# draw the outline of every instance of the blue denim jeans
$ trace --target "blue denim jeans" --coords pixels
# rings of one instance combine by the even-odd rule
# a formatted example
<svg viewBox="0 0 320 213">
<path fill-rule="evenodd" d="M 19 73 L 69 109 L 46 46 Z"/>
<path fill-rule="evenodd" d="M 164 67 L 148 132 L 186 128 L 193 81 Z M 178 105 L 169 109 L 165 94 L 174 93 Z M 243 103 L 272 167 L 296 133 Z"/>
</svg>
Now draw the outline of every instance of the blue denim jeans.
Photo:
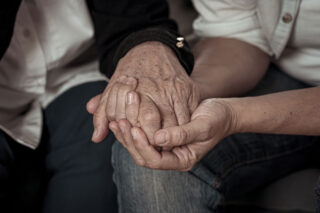
<svg viewBox="0 0 320 213">
<path fill-rule="evenodd" d="M 142 213 L 147 212 L 155 213 L 160 212 L 197 212 L 201 213 L 210 212 L 217 212 L 217 207 L 226 200 L 235 198 L 297 170 L 313 165 L 317 162 L 317 155 L 320 151 L 320 137 L 267 134 L 255 134 L 235 134 L 224 139 L 214 148 L 189 172 L 163 171 L 149 169 L 140 167 L 135 164 L 127 151 L 118 143 L 113 144 L 112 157 L 112 162 L 114 169 L 114 180 L 117 186 L 120 211 L 125 213 L 136 212 Z M 271 67 L 267 74 L 259 85 L 248 95 L 255 95 L 307 87 L 309 86 L 294 79 L 279 71 L 275 67 Z"/>
</svg>

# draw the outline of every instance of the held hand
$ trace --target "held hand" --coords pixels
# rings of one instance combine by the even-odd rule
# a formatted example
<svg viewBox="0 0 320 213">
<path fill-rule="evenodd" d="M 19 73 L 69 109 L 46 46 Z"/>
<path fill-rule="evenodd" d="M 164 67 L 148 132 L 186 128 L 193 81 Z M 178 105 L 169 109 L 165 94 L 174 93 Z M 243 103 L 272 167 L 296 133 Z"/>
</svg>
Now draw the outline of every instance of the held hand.
<svg viewBox="0 0 320 213">
<path fill-rule="evenodd" d="M 99 105 L 101 98 L 102 94 L 99 94 L 95 96 L 96 97 L 91 98 L 89 102 L 87 103 L 86 108 L 89 113 L 93 115 L 96 111 Z"/>
<path fill-rule="evenodd" d="M 140 100 L 136 100 L 133 98 L 139 98 L 138 96 L 134 96 L 131 94 L 127 95 L 130 90 L 134 90 L 137 84 L 136 80 L 130 77 L 122 76 L 120 76 L 116 83 L 118 88 L 122 88 L 118 90 L 119 92 L 118 96 L 122 97 L 116 100 L 120 102 L 121 102 L 125 101 L 121 98 L 126 97 L 127 99 L 127 105 L 132 103 L 133 102 L 140 104 Z M 125 110 L 122 106 L 117 109 L 118 111 L 117 115 L 118 114 L 122 117 L 128 119 L 131 124 L 133 125 L 137 123 L 138 115 L 136 110 L 132 112 L 130 111 L 131 107 L 129 110 Z M 94 114 L 99 106 L 101 100 L 102 94 L 100 94 L 90 99 L 86 106 L 87 111 L 91 114 Z M 139 105 L 135 106 L 139 109 Z M 125 91 L 126 92 L 121 92 L 121 91 Z M 126 116 L 123 115 L 126 114 Z M 137 113 L 135 114 L 132 113 Z"/>
<path fill-rule="evenodd" d="M 122 126 L 122 130 L 116 131 L 116 135 L 120 136 L 124 142 L 123 144 L 131 154 L 133 158 L 138 165 L 154 169 L 161 169 L 185 171 L 192 169 L 195 164 L 222 139 L 235 131 L 236 121 L 231 108 L 225 102 L 218 99 L 210 99 L 201 103 L 193 114 L 190 122 L 186 124 L 174 127 L 171 127 L 157 131 L 155 135 L 155 145 L 162 147 L 175 147 L 169 151 L 159 151 L 149 142 L 145 134 L 140 128 L 136 127 L 131 128 L 130 124 L 125 120 L 120 121 Z"/>
<path fill-rule="evenodd" d="M 140 97 L 140 103 L 137 121 L 139 121 L 142 129 L 151 143 L 154 143 L 153 136 L 156 131 L 162 128 L 179 125 L 186 123 L 190 120 L 190 115 L 195 109 L 199 102 L 199 93 L 197 88 L 185 72 L 179 61 L 171 50 L 166 46 L 158 42 L 146 42 L 130 50 L 125 57 L 120 60 L 117 69 L 108 86 L 100 98 L 99 107 L 94 104 L 88 103 L 88 111 L 93 113 L 95 107 L 94 120 L 95 133 L 92 139 L 96 142 L 102 141 L 107 136 L 108 123 L 112 121 L 118 121 L 126 117 L 122 110 L 117 110 L 118 106 L 123 109 L 125 105 L 125 94 L 132 89 L 132 87 L 121 90 L 123 86 L 119 87 L 114 83 L 118 77 L 124 75 L 134 77 L 139 83 L 135 85 Z"/>
<path fill-rule="evenodd" d="M 125 99 L 128 92 L 135 89 L 137 85 L 136 79 L 124 75 L 116 79 L 112 82 L 110 87 L 108 86 L 103 93 L 96 96 L 91 99 L 87 104 L 87 108 L 88 112 L 94 115 L 93 121 L 94 127 L 94 132 L 92 138 L 92 142 L 99 142 L 103 140 L 107 136 L 109 127 L 108 126 L 111 119 L 106 116 L 107 112 L 110 115 L 115 117 L 115 119 L 119 120 L 126 117 L 125 103 Z"/>
</svg>

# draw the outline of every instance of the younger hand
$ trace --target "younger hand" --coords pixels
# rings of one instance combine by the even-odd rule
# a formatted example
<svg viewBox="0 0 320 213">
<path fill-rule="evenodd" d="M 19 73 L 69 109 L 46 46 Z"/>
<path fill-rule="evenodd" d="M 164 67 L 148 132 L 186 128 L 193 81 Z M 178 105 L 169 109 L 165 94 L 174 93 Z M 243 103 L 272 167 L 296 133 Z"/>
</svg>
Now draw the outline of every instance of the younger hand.
<svg viewBox="0 0 320 213">
<path fill-rule="evenodd" d="M 192 115 L 191 122 L 183 125 L 168 128 L 157 131 L 154 136 L 154 140 L 157 146 L 162 147 L 174 147 L 169 151 L 160 151 L 151 144 L 142 130 L 138 127 L 133 127 L 125 120 L 121 120 L 118 127 L 116 124 L 112 124 L 113 127 L 111 128 L 117 137 L 121 138 L 121 142 L 128 150 L 138 165 L 154 169 L 160 169 L 186 171 L 192 169 L 194 165 L 206 155 L 220 140 L 234 132 L 236 124 L 232 109 L 226 102 L 220 99 L 208 99 L 201 103 Z"/>
</svg>

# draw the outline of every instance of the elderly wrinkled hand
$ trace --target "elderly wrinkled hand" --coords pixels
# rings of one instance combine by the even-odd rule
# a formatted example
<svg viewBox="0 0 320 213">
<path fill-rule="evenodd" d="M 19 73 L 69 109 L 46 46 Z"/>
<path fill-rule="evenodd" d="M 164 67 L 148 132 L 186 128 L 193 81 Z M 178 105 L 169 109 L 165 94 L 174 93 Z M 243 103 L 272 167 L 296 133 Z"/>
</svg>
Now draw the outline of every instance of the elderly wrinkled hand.
<svg viewBox="0 0 320 213">
<path fill-rule="evenodd" d="M 172 50 L 166 46 L 158 42 L 147 42 L 132 49 L 120 60 L 115 73 L 106 89 L 102 94 L 91 99 L 87 105 L 88 111 L 94 114 L 94 133 L 92 139 L 95 142 L 100 142 L 107 136 L 110 123 L 114 121 L 118 122 L 122 119 L 128 119 L 131 125 L 135 125 L 138 121 L 150 143 L 154 143 L 153 137 L 155 132 L 159 129 L 183 124 L 189 122 L 191 114 L 199 103 L 199 92 L 196 86 L 185 72 Z M 135 90 L 139 95 L 139 109 L 136 115 L 127 118 L 126 107 L 126 95 L 130 90 Z M 132 100 L 129 95 L 128 100 Z"/>
</svg>

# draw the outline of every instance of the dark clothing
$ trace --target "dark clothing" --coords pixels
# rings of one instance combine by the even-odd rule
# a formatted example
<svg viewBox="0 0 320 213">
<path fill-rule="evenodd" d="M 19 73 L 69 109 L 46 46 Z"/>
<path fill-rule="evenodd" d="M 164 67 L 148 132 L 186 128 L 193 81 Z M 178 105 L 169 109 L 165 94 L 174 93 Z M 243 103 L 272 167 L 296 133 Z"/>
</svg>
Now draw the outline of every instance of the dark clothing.
<svg viewBox="0 0 320 213">
<path fill-rule="evenodd" d="M 116 190 L 112 178 L 113 170 L 110 163 L 111 153 L 111 147 L 115 139 L 111 133 L 104 141 L 98 144 L 91 142 L 91 137 L 93 130 L 92 117 L 86 110 L 85 106 L 88 100 L 105 89 L 106 82 L 94 82 L 84 84 L 70 89 L 60 96 L 43 111 L 44 119 L 43 134 L 40 145 L 36 150 L 32 150 L 17 143 L 7 136 L 4 132 L 0 131 L 0 194 L 1 212 L 6 213 L 14 212 L 35 213 L 42 211 L 46 213 L 86 213 L 91 212 L 96 213 L 117 212 Z"/>
<path fill-rule="evenodd" d="M 159 41 L 167 45 L 173 50 L 188 73 L 191 73 L 193 66 L 193 57 L 186 43 L 183 48 L 176 47 L 176 37 L 179 36 L 175 22 L 168 18 L 168 3 L 164 0 L 87 0 L 87 4 L 91 14 L 95 30 L 95 37 L 100 59 L 100 70 L 109 77 L 111 77 L 119 60 L 129 50 L 136 45 L 146 41 Z M 12 36 L 15 19 L 21 0 L 0 1 L 0 59 L 3 56 L 10 42 Z"/>
<path fill-rule="evenodd" d="M 0 131 L 0 198 L 1 206 L 7 205 L 16 212 L 35 212 L 43 205 L 44 212 L 87 212 L 116 212 L 116 192 L 112 180 L 112 170 L 110 164 L 111 146 L 114 139 L 111 135 L 100 144 L 91 144 L 92 124 L 92 116 L 86 112 L 85 107 L 87 101 L 105 88 L 106 84 L 101 82 L 87 84 L 71 89 L 59 97 L 43 111 L 44 117 L 43 136 L 39 148 L 33 151 L 16 143 L 2 131 Z M 140 43 L 148 41 L 159 41 L 167 45 L 173 50 L 188 73 L 193 69 L 193 57 L 186 43 L 182 49 L 176 46 L 176 37 L 179 36 L 175 22 L 168 18 L 168 6 L 166 0 L 86 0 L 94 24 L 96 45 L 98 50 L 100 61 L 100 71 L 110 77 L 111 77 L 119 60 L 132 48 Z M 0 4 L 0 60 L 8 48 L 12 36 L 16 16 L 21 0 L 2 0 Z M 32 203 L 35 199 L 39 203 Z"/>
</svg>

